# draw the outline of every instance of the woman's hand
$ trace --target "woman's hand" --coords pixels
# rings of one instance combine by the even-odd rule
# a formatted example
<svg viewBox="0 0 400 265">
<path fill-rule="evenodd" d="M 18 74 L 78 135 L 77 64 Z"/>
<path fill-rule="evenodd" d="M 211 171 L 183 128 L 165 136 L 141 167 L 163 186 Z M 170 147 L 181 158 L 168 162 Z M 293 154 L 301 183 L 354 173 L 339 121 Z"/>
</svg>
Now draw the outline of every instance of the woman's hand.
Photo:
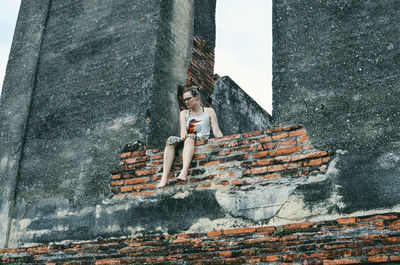
<svg viewBox="0 0 400 265">
<path fill-rule="evenodd" d="M 188 135 L 186 131 L 182 131 L 180 137 L 183 141 L 184 140 L 188 137 Z"/>
</svg>

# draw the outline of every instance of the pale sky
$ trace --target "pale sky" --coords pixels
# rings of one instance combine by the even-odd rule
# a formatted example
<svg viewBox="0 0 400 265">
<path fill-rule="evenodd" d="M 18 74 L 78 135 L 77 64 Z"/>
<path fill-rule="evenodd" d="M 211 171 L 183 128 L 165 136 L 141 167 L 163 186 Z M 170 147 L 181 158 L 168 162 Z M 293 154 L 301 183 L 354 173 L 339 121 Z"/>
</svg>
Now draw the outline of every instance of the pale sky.
<svg viewBox="0 0 400 265">
<path fill-rule="evenodd" d="M 17 17 L 21 0 L 2 0 L 2 3 L 0 5 L 0 94 L 2 88 L 8 59 L 10 50 Z"/>
<path fill-rule="evenodd" d="M 228 75 L 244 90 L 265 109 L 272 115 L 272 0 L 217 0 L 216 23 L 216 54 L 215 72 L 221 76 Z"/>
<path fill-rule="evenodd" d="M 216 20 L 217 28 L 215 73 L 221 76 L 228 75 L 244 90 L 265 109 L 272 114 L 272 11 L 272 0 L 217 0 L 217 7 Z M 21 0 L 2 0 L 0 11 L 0 94 L 3 83 L 5 73 L 17 16 Z"/>
</svg>

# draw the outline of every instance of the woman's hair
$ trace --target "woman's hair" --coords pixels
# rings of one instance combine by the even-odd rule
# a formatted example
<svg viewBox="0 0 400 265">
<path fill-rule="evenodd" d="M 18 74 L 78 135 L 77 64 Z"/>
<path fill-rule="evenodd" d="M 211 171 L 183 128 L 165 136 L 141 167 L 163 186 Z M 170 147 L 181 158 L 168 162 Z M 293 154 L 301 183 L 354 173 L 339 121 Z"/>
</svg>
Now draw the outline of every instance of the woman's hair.
<svg viewBox="0 0 400 265">
<path fill-rule="evenodd" d="M 189 92 L 191 93 L 193 97 L 194 97 L 198 96 L 199 98 L 200 107 L 201 106 L 203 107 L 204 106 L 202 100 L 201 101 L 201 96 L 198 90 L 198 86 L 191 86 L 189 87 L 183 91 L 183 94 Z"/>
<path fill-rule="evenodd" d="M 200 96 L 200 95 L 198 91 L 198 87 L 196 86 L 191 86 L 189 87 L 182 92 L 185 93 L 189 92 L 191 93 L 193 97 Z"/>
</svg>

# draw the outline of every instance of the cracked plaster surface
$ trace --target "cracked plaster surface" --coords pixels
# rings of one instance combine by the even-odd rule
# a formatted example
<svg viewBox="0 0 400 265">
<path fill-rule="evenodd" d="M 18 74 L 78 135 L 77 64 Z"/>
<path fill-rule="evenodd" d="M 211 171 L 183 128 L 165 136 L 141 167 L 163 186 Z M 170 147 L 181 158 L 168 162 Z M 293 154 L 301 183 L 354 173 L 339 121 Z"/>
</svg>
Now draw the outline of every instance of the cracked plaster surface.
<svg viewBox="0 0 400 265">
<path fill-rule="evenodd" d="M 327 199 L 313 203 L 310 203 L 305 200 L 305 196 L 303 192 L 297 190 L 293 192 L 291 197 L 285 202 L 273 218 L 269 222 L 270 225 L 278 225 L 290 223 L 298 221 L 307 221 L 316 217 L 320 218 L 324 216 L 339 215 L 335 209 L 343 209 L 345 205 L 339 192 L 340 187 L 335 180 L 339 176 L 340 171 L 337 167 L 338 162 L 347 151 L 341 150 L 337 150 L 333 159 L 329 164 L 325 172 L 316 174 L 311 174 L 302 185 L 316 184 L 326 185 L 330 185 L 330 189 L 331 191 Z"/>
</svg>

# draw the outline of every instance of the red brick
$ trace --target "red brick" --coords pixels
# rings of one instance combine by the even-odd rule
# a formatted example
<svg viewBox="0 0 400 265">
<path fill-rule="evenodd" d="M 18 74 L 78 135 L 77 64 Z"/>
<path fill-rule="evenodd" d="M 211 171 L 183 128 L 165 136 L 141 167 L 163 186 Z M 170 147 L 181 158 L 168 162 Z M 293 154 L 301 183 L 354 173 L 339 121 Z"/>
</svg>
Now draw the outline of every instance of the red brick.
<svg viewBox="0 0 400 265">
<path fill-rule="evenodd" d="M 289 132 L 289 137 L 300 136 L 307 135 L 307 132 L 304 130 L 297 130 L 299 131 L 295 131 Z"/>
<path fill-rule="evenodd" d="M 274 161 L 281 162 L 289 162 L 293 159 L 292 158 L 291 156 L 278 156 L 280 157 L 276 157 L 275 156 Z"/>
<path fill-rule="evenodd" d="M 209 237 L 218 236 L 222 235 L 222 231 L 220 230 L 216 231 L 212 231 L 207 233 L 208 238 Z"/>
<path fill-rule="evenodd" d="M 315 151 L 317 152 L 309 153 L 305 156 L 308 158 L 310 158 L 321 157 L 329 155 L 328 154 L 328 152 L 322 151 Z"/>
<path fill-rule="evenodd" d="M 124 167 L 125 170 L 133 170 L 147 166 L 146 165 L 145 161 L 144 163 L 141 163 L 131 164 Z"/>
<path fill-rule="evenodd" d="M 310 160 L 307 164 L 307 165 L 312 166 L 318 166 L 322 164 L 322 159 L 312 159 L 314 160 Z"/>
<path fill-rule="evenodd" d="M 346 244 L 332 244 L 330 245 L 324 245 L 324 249 L 330 250 L 331 249 L 346 248 Z"/>
<path fill-rule="evenodd" d="M 268 172 L 272 172 L 281 171 L 286 169 L 286 165 L 270 165 L 272 166 L 268 166 Z M 260 173 L 264 173 L 265 171 L 264 172 L 260 172 Z"/>
<path fill-rule="evenodd" d="M 163 153 L 159 153 L 154 155 L 151 157 L 152 160 L 163 159 L 163 155 L 165 155 Z"/>
<path fill-rule="evenodd" d="M 369 221 L 381 219 L 384 220 L 394 220 L 398 219 L 397 215 L 390 214 L 388 215 L 375 215 L 367 218 L 361 217 L 360 216 L 361 221 Z M 396 221 L 396 222 L 400 222 L 400 221 Z"/>
<path fill-rule="evenodd" d="M 218 160 L 215 160 L 207 162 L 203 164 L 202 165 L 202 166 L 206 166 L 205 167 L 219 164 L 219 161 Z"/>
<path fill-rule="evenodd" d="M 140 162 L 144 162 L 150 159 L 149 158 L 148 156 L 142 156 L 144 157 L 131 158 L 124 160 L 124 164 L 134 164 Z"/>
<path fill-rule="evenodd" d="M 323 265 L 332 265 L 349 264 L 355 264 L 362 263 L 358 260 L 346 259 L 338 259 L 334 260 L 325 260 L 323 261 Z"/>
<path fill-rule="evenodd" d="M 114 181 L 109 184 L 113 187 L 115 186 L 119 186 L 123 185 L 124 181 Z"/>
<path fill-rule="evenodd" d="M 283 228 L 293 230 L 305 229 L 315 226 L 315 223 L 313 222 L 308 222 L 306 223 L 295 223 L 282 226 Z"/>
<path fill-rule="evenodd" d="M 259 160 L 256 160 L 255 163 L 257 166 L 263 166 L 271 164 L 274 160 L 272 159 L 263 159 Z"/>
<path fill-rule="evenodd" d="M 123 159 L 131 156 L 131 152 L 124 152 L 126 153 L 121 153 L 120 156 L 121 159 Z"/>
<path fill-rule="evenodd" d="M 121 192 L 125 192 L 132 191 L 133 190 L 133 186 L 124 186 L 122 187 L 121 188 Z"/>
<path fill-rule="evenodd" d="M 269 256 L 264 256 L 260 257 L 260 260 L 264 262 L 269 262 L 278 261 L 280 260 L 280 256 L 278 255 L 267 255 Z"/>
<path fill-rule="evenodd" d="M 231 185 L 230 184 L 230 182 L 228 181 L 222 181 L 218 183 L 218 185 L 227 186 Z"/>
<path fill-rule="evenodd" d="M 266 143 L 262 145 L 264 150 L 270 150 L 274 148 L 276 144 L 277 143 Z"/>
<path fill-rule="evenodd" d="M 128 179 L 132 177 L 132 174 L 124 174 L 121 176 L 125 179 Z"/>
<path fill-rule="evenodd" d="M 267 129 L 266 132 L 270 134 L 270 133 L 274 133 L 283 131 L 283 129 L 279 127 L 275 127 L 273 128 Z"/>
<path fill-rule="evenodd" d="M 203 145 L 209 142 L 206 140 L 198 140 L 196 141 L 195 142 L 195 146 L 198 146 Z"/>
<path fill-rule="evenodd" d="M 277 142 L 276 145 L 277 147 L 284 146 L 291 146 L 296 144 L 297 142 L 294 140 L 286 140 L 288 141 Z"/>
<path fill-rule="evenodd" d="M 281 138 L 286 138 L 290 135 L 289 134 L 285 132 L 286 133 L 276 134 L 278 135 L 273 135 L 272 138 L 274 140 L 283 139 Z"/>
<path fill-rule="evenodd" d="M 400 246 L 398 245 L 389 245 L 387 246 L 375 246 L 370 249 L 369 248 L 366 252 L 368 256 L 376 255 L 386 253 L 400 252 Z"/>
<path fill-rule="evenodd" d="M 141 184 L 132 186 L 132 189 L 137 190 L 150 189 L 154 189 L 156 188 L 156 184 L 154 183 L 152 184 Z"/>
<path fill-rule="evenodd" d="M 322 158 L 323 163 L 326 163 L 330 161 L 332 157 L 326 157 Z"/>
<path fill-rule="evenodd" d="M 389 227 L 399 227 L 400 229 L 400 220 L 399 220 L 389 223 Z"/>
<path fill-rule="evenodd" d="M 101 260 L 97 260 L 95 263 L 96 265 L 111 264 L 120 264 L 120 260 L 118 259 L 105 259 Z"/>
<path fill-rule="evenodd" d="M 241 138 L 241 134 L 233 134 L 235 135 L 231 135 L 217 138 L 213 138 L 208 141 L 211 143 L 224 141 L 237 139 Z"/>
<path fill-rule="evenodd" d="M 293 147 L 283 148 L 270 151 L 270 154 L 271 156 L 278 155 L 286 154 L 295 153 L 300 151 L 304 148 L 301 146 L 295 146 Z"/>
<path fill-rule="evenodd" d="M 383 244 L 389 244 L 400 243 L 400 237 L 390 237 L 388 238 L 383 238 L 382 241 Z M 378 238 L 380 237 L 378 236 L 377 236 Z"/>
<path fill-rule="evenodd" d="M 303 149 L 313 149 L 313 146 L 310 144 L 303 146 Z"/>
<path fill-rule="evenodd" d="M 140 151 L 135 151 L 131 153 L 131 156 L 141 156 L 145 155 L 146 151 L 147 150 L 138 150 Z"/>
<path fill-rule="evenodd" d="M 287 164 L 287 167 L 285 168 L 289 169 L 293 169 L 298 168 L 302 166 L 302 162 L 297 162 L 299 163 L 291 163 Z"/>
<path fill-rule="evenodd" d="M 270 136 L 264 136 L 266 137 L 261 137 L 259 140 L 259 142 L 263 143 L 264 142 L 268 142 L 272 141 L 272 137 Z"/>
<path fill-rule="evenodd" d="M 257 232 L 262 233 L 273 233 L 275 231 L 276 227 L 274 226 L 264 226 L 262 227 L 257 227 L 256 230 Z"/>
<path fill-rule="evenodd" d="M 239 185 L 244 183 L 245 181 L 245 179 L 234 179 L 236 180 L 232 180 L 232 185 Z"/>
<path fill-rule="evenodd" d="M 145 191 L 143 192 L 136 192 L 128 194 L 131 196 L 147 196 L 151 195 L 155 193 L 155 191 Z"/>
<path fill-rule="evenodd" d="M 142 183 L 150 181 L 150 177 L 144 177 L 140 178 L 136 178 L 130 179 L 124 181 L 124 185 L 134 185 L 132 184 Z"/>
<path fill-rule="evenodd" d="M 230 251 L 221 251 L 217 254 L 219 254 L 219 256 L 226 258 L 231 257 L 232 256 L 232 252 Z"/>
<path fill-rule="evenodd" d="M 248 161 L 241 163 L 242 168 L 243 167 L 246 167 L 247 168 L 256 166 L 258 164 L 254 161 L 249 162 L 251 161 L 249 161 Z"/>
<path fill-rule="evenodd" d="M 373 257 L 369 257 L 367 258 L 368 262 L 376 262 L 374 263 L 384 262 L 388 261 L 388 258 L 385 256 L 371 256 Z"/>
<path fill-rule="evenodd" d="M 243 135 L 245 138 L 253 136 L 257 136 L 263 134 L 264 132 L 264 130 L 260 130 L 256 131 L 245 133 Z"/>
<path fill-rule="evenodd" d="M 240 228 L 225 230 L 222 232 L 226 235 L 237 234 L 249 233 L 252 233 L 256 231 L 256 228 L 252 227 L 247 227 L 245 228 Z"/>
<path fill-rule="evenodd" d="M 302 143 L 309 140 L 308 136 L 301 136 L 303 137 L 299 137 L 297 140 L 297 143 Z"/>
<path fill-rule="evenodd" d="M 281 128 L 285 131 L 292 131 L 300 129 L 303 127 L 302 124 L 299 124 L 297 125 L 292 126 Z"/>
<path fill-rule="evenodd" d="M 154 148 L 152 149 L 148 149 L 146 152 L 146 154 L 153 154 L 161 152 L 162 150 L 158 148 Z"/>
<path fill-rule="evenodd" d="M 252 146 L 247 146 L 243 147 L 230 150 L 231 152 L 228 153 L 236 152 L 240 152 L 240 153 L 244 152 L 248 152 L 253 151 L 256 147 L 256 145 L 250 145 Z M 228 149 L 227 151 L 229 151 Z"/>
<path fill-rule="evenodd" d="M 277 178 L 281 178 L 282 176 L 282 175 L 278 173 L 273 173 L 275 174 L 271 174 L 263 176 L 262 178 L 266 180 L 271 179 Z"/>
<path fill-rule="evenodd" d="M 206 155 L 204 154 L 196 154 L 194 155 L 192 160 L 194 160 L 205 159 L 206 157 Z"/>
<path fill-rule="evenodd" d="M 400 254 L 398 255 L 394 256 L 396 255 L 390 255 L 389 258 L 390 261 L 400 261 Z"/>
<path fill-rule="evenodd" d="M 270 167 L 256 167 L 258 168 L 254 168 L 246 170 L 242 173 L 245 175 L 256 174 L 264 173 L 270 171 L 269 168 Z"/>
<path fill-rule="evenodd" d="M 154 160 L 156 161 L 152 161 L 150 164 L 150 166 L 159 166 L 163 164 L 163 161 L 161 160 Z"/>
<path fill-rule="evenodd" d="M 300 260 L 301 255 L 297 253 L 291 253 L 289 254 L 282 254 L 282 261 L 289 261 Z"/>
<path fill-rule="evenodd" d="M 231 265 L 242 264 L 243 262 L 244 261 L 240 258 L 228 258 L 224 260 L 224 264 L 227 265 L 233 264 Z M 201 263 L 202 265 L 204 264 L 202 263 Z"/>
<path fill-rule="evenodd" d="M 335 221 L 339 224 L 352 224 L 358 221 L 358 218 L 354 217 L 349 217 L 347 218 L 340 218 Z"/>
<path fill-rule="evenodd" d="M 256 258 L 255 257 L 251 258 L 244 258 L 246 259 L 242 260 L 246 262 L 246 264 L 258 263 L 261 262 L 260 258 Z"/>
<path fill-rule="evenodd" d="M 230 171 L 225 171 L 218 173 L 218 176 L 221 177 L 234 177 L 235 175 L 235 173 Z"/>
<path fill-rule="evenodd" d="M 121 178 L 121 174 L 114 174 L 114 176 L 113 174 L 111 178 L 114 180 L 117 180 Z"/>
<path fill-rule="evenodd" d="M 136 172 L 135 172 L 137 176 L 147 175 L 151 175 L 157 172 L 158 168 L 153 168 L 151 169 L 146 169 L 140 170 L 136 170 Z"/>
<path fill-rule="evenodd" d="M 253 154 L 253 158 L 259 158 L 269 156 L 270 151 L 260 151 L 262 152 L 258 152 Z"/>
</svg>

